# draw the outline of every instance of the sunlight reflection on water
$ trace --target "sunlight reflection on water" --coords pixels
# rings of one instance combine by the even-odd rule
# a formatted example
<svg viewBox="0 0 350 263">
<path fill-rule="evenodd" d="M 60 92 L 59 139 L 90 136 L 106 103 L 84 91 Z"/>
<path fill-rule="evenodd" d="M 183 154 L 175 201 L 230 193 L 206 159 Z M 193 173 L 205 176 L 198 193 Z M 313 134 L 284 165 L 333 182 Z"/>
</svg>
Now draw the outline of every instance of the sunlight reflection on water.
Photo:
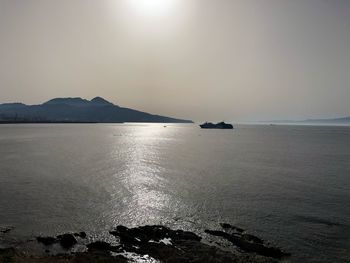
<svg viewBox="0 0 350 263">
<path fill-rule="evenodd" d="M 123 213 L 117 215 L 118 219 L 122 218 L 126 218 L 130 221 L 136 224 L 141 221 L 144 222 L 155 220 L 161 216 L 157 213 L 163 210 L 163 208 L 168 206 L 171 196 L 160 190 L 163 186 L 164 177 L 160 176 L 163 170 L 159 162 L 160 157 L 162 153 L 158 145 L 163 137 L 168 137 L 172 130 L 159 125 L 148 125 L 144 127 L 131 127 L 128 131 L 128 136 L 123 136 L 122 141 L 117 143 L 117 149 L 120 143 L 124 145 L 126 150 L 123 157 L 125 161 L 125 167 L 122 172 L 116 175 L 119 178 L 123 178 L 117 182 L 121 183 L 128 193 L 128 195 L 124 197 L 122 201 L 127 207 Z M 115 150 L 120 152 L 120 149 Z M 115 201 L 120 202 L 120 200 Z"/>
</svg>

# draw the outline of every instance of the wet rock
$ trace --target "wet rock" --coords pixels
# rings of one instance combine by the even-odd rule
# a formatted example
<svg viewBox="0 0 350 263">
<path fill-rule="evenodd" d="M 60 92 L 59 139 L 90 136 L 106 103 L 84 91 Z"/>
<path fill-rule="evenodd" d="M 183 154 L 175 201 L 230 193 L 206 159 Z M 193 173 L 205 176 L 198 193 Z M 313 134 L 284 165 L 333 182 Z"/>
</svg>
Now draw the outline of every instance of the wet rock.
<svg viewBox="0 0 350 263">
<path fill-rule="evenodd" d="M 175 240 L 187 240 L 200 241 L 201 239 L 202 238 L 193 233 L 188 231 L 176 230 L 170 237 Z"/>
<path fill-rule="evenodd" d="M 128 244 L 128 243 L 132 244 L 136 242 L 141 242 L 141 239 L 138 238 L 139 234 L 138 235 L 137 231 L 132 231 L 126 227 L 122 226 L 117 226 L 117 227 L 114 231 L 110 231 L 110 235 L 111 234 L 120 238 L 121 243 Z"/>
<path fill-rule="evenodd" d="M 273 247 L 269 247 L 264 245 L 262 240 L 254 236 L 246 234 L 241 235 L 237 234 L 230 234 L 222 231 L 210 230 L 205 230 L 205 232 L 209 234 L 214 236 L 221 237 L 229 241 L 233 244 L 241 249 L 246 252 L 255 253 L 263 256 L 275 258 L 280 259 L 284 257 L 290 256 L 290 254 L 282 251 L 281 249 Z"/>
<path fill-rule="evenodd" d="M 12 229 L 13 231 L 13 227 L 5 226 L 0 226 L 0 233 L 5 234 L 11 231 Z"/>
<path fill-rule="evenodd" d="M 237 227 L 227 223 L 220 223 L 220 226 L 224 229 L 229 229 L 240 233 L 244 232 L 244 229 Z"/>
<path fill-rule="evenodd" d="M 58 240 L 56 238 L 52 237 L 36 237 L 36 240 L 40 243 L 44 244 L 45 246 L 49 246 L 53 245 L 53 244 L 58 242 Z"/>
<path fill-rule="evenodd" d="M 67 249 L 66 253 L 57 255 L 51 255 L 48 249 L 46 249 L 47 254 L 38 256 L 22 254 L 19 251 L 13 250 L 0 251 L 0 262 L 62 262 L 78 262 L 85 263 L 102 262 L 106 263 L 113 262 L 128 262 L 127 255 L 140 256 L 148 255 L 150 259 L 159 262 L 175 263 L 179 262 L 184 263 L 226 263 L 230 262 L 241 263 L 277 263 L 278 261 L 273 258 L 260 256 L 254 253 L 246 253 L 226 251 L 219 247 L 202 243 L 200 237 L 194 233 L 180 230 L 173 230 L 164 226 L 159 226 L 147 226 L 132 228 L 128 228 L 123 226 L 119 226 L 110 233 L 120 238 L 120 246 L 114 246 L 109 243 L 101 241 L 94 242 L 87 245 L 87 252 L 69 253 L 68 249 L 77 243 L 75 237 L 79 237 L 81 233 L 59 235 L 55 238 L 51 238 L 39 237 L 39 240 L 46 242 L 60 243 L 63 247 Z M 236 233 L 232 234 L 220 231 L 212 231 L 208 230 L 208 232 L 221 237 L 251 244 L 263 246 L 264 245 L 254 243 L 256 240 L 248 236 L 244 239 L 241 235 Z M 116 252 L 117 254 L 112 254 L 109 252 Z M 121 252 L 127 252 L 122 255 Z M 1 260 L 5 258 L 7 261 Z"/>
<path fill-rule="evenodd" d="M 85 239 L 87 236 L 88 235 L 84 232 L 80 232 L 78 233 L 74 233 L 74 236 L 79 237 L 83 239 Z"/>
<path fill-rule="evenodd" d="M 146 226 L 134 228 L 130 229 L 124 226 L 117 226 L 116 230 L 109 232 L 113 235 L 120 237 L 122 243 L 130 243 L 134 244 L 150 242 L 148 241 L 152 240 L 158 242 L 162 239 L 169 238 L 176 241 L 179 240 L 189 240 L 200 241 L 202 237 L 200 237 L 195 234 L 191 232 L 179 230 L 172 230 L 164 226 L 154 225 L 156 226 Z"/>
<path fill-rule="evenodd" d="M 242 238 L 245 240 L 249 242 L 257 243 L 262 244 L 265 242 L 261 239 L 253 235 L 248 234 L 244 234 L 243 233 Z"/>
<path fill-rule="evenodd" d="M 70 262 L 79 263 L 95 263 L 99 262 L 108 263 L 129 263 L 128 259 L 121 255 L 113 256 L 106 253 L 83 252 L 81 253 L 67 254 L 49 255 L 49 254 L 38 256 L 34 255 L 30 255 L 23 253 L 15 249 L 11 248 L 9 249 L 3 249 L 5 250 L 0 249 L 0 262 L 3 263 L 56 263 L 54 262 L 61 263 L 66 263 Z"/>
<path fill-rule="evenodd" d="M 247 254 L 243 257 L 227 251 L 224 251 L 217 247 L 208 245 L 201 242 L 200 243 L 201 237 L 191 232 L 179 230 L 172 230 L 163 226 L 146 226 L 134 228 L 128 228 L 124 226 L 118 226 L 115 230 L 110 232 L 113 235 L 118 236 L 123 250 L 143 255 L 149 255 L 161 262 L 176 263 L 174 262 L 191 263 L 214 262 L 218 263 L 235 262 L 239 263 L 254 262 L 275 262 L 274 260 L 256 259 L 254 255 Z M 161 240 L 166 240 L 169 240 L 170 244 L 166 244 Z M 222 232 L 224 236 L 230 234 Z"/>
<path fill-rule="evenodd" d="M 104 252 L 111 251 L 115 252 L 119 251 L 119 248 L 111 245 L 109 243 L 102 241 L 98 241 L 91 243 L 87 245 L 88 250 L 91 251 L 106 251 Z"/>
<path fill-rule="evenodd" d="M 73 234 L 65 234 L 57 236 L 58 239 L 60 244 L 63 248 L 68 249 L 72 247 L 76 244 L 77 244 L 77 241 Z"/>
</svg>

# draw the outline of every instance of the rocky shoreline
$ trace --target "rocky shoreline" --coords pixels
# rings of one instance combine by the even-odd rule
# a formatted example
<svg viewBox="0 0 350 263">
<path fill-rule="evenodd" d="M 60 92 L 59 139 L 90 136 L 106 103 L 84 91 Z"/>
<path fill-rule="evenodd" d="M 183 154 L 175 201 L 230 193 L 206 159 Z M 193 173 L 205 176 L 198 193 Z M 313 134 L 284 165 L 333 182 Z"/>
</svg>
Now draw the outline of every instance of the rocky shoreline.
<svg viewBox="0 0 350 263">
<path fill-rule="evenodd" d="M 22 252 L 17 248 L 6 248 L 0 249 L 0 263 L 5 262 L 22 263 L 71 262 L 83 263 L 98 262 L 114 262 L 118 263 L 129 262 L 165 262 L 170 263 L 174 262 L 193 263 L 210 262 L 221 263 L 225 262 L 250 263 L 278 262 L 291 255 L 278 248 L 267 245 L 263 240 L 255 236 L 248 234 L 244 229 L 224 223 L 220 225 L 220 230 L 205 230 L 205 234 L 216 238 L 215 242 L 206 240 L 192 232 L 180 230 L 173 230 L 165 226 L 156 225 L 150 226 L 144 226 L 133 228 L 128 228 L 124 226 L 118 226 L 108 233 L 116 238 L 117 243 L 113 244 L 102 241 L 96 241 L 89 243 L 83 242 L 89 237 L 85 232 L 61 234 L 55 237 L 46 237 L 40 236 L 35 238 L 35 242 L 41 245 L 46 253 L 46 255 L 35 255 Z M 54 254 L 50 252 L 54 246 L 60 246 L 65 253 Z M 73 248 L 80 245 L 85 248 L 83 252 L 73 252 Z M 230 250 L 221 245 L 221 241 L 230 243 L 232 248 Z M 10 232 L 7 228 L 4 234 Z"/>
</svg>

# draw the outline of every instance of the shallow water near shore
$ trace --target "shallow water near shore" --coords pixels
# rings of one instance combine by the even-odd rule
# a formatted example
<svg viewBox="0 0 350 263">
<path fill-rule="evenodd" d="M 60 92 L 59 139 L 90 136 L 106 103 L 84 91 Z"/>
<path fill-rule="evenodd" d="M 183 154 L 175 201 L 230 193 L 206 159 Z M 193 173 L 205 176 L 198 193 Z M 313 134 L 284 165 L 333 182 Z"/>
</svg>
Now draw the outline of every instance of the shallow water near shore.
<svg viewBox="0 0 350 263">
<path fill-rule="evenodd" d="M 169 125 L 165 128 L 163 124 L 63 124 L 51 125 L 42 124 L 38 125 L 0 125 L 0 227 L 10 226 L 15 228 L 6 234 L 0 234 L 0 245 L 15 244 L 37 235 L 55 235 L 71 231 L 86 231 L 94 238 L 112 239 L 110 236 L 99 236 L 119 224 L 130 226 L 160 224 L 195 232 L 202 236 L 206 228 L 215 229 L 222 222 L 227 222 L 245 229 L 254 234 L 291 253 L 290 262 L 348 262 L 350 255 L 350 127 L 296 126 L 239 126 L 234 130 L 202 130 L 195 125 Z"/>
</svg>

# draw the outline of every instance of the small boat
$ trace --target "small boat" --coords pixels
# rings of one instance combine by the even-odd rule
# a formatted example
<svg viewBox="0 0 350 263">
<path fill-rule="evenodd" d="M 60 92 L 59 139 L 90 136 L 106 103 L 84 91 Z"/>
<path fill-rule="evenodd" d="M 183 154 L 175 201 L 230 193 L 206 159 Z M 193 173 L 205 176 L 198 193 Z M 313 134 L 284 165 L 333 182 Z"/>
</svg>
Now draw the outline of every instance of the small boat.
<svg viewBox="0 0 350 263">
<path fill-rule="evenodd" d="M 224 122 L 220 122 L 216 124 L 214 124 L 210 122 L 205 122 L 204 124 L 198 125 L 203 129 L 233 129 L 233 125 L 232 124 L 228 124 Z"/>
</svg>

